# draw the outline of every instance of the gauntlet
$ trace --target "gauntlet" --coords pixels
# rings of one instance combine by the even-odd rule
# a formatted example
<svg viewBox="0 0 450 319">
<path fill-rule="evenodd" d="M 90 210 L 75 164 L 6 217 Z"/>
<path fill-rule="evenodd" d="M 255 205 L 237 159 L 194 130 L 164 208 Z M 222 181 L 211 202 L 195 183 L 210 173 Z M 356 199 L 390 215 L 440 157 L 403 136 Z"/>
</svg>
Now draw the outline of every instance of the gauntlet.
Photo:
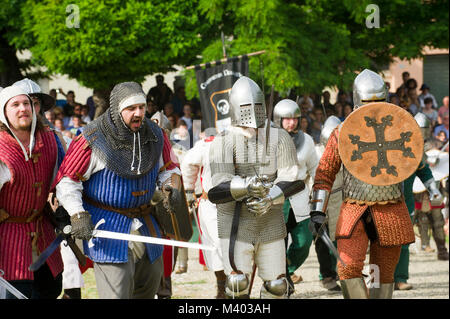
<svg viewBox="0 0 450 319">
<path fill-rule="evenodd" d="M 84 240 L 88 240 L 92 238 L 94 227 L 89 213 L 85 211 L 86 212 L 80 212 L 75 214 L 70 217 L 70 219 L 72 227 L 72 235 L 76 238 Z"/>
</svg>

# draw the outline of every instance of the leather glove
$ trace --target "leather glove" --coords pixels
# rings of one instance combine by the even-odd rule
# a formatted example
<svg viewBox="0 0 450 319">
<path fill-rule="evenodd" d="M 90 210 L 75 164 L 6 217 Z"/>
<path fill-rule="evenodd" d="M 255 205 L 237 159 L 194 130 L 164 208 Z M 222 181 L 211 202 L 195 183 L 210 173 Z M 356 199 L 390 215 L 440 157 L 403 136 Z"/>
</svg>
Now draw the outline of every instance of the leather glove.
<svg viewBox="0 0 450 319">
<path fill-rule="evenodd" d="M 54 214 L 56 224 L 56 228 L 57 230 L 66 234 L 68 234 L 72 231 L 66 231 L 71 229 L 71 224 L 70 217 L 66 210 L 61 206 L 59 206 L 56 210 Z"/>
<path fill-rule="evenodd" d="M 163 193 L 162 192 L 159 188 L 156 188 L 152 198 L 151 201 L 151 202 L 153 205 L 157 205 L 159 203 L 163 201 L 164 197 Z"/>
<path fill-rule="evenodd" d="M 247 199 L 246 203 L 248 210 L 256 216 L 261 216 L 268 212 L 270 209 L 272 205 L 272 199 L 268 194 L 266 197 L 262 198 L 251 198 Z"/>
<path fill-rule="evenodd" d="M 72 227 L 72 235 L 76 238 L 84 240 L 88 240 L 92 238 L 92 236 L 94 228 L 90 215 L 88 212 L 79 212 L 79 213 L 72 215 L 70 218 L 71 223 Z"/>
<path fill-rule="evenodd" d="M 319 233 L 323 232 L 325 229 L 325 225 L 323 228 L 322 226 L 326 221 L 326 216 L 324 213 L 317 211 L 313 211 L 309 213 L 311 217 L 310 220 L 308 227 L 314 237 L 317 237 Z"/>
</svg>

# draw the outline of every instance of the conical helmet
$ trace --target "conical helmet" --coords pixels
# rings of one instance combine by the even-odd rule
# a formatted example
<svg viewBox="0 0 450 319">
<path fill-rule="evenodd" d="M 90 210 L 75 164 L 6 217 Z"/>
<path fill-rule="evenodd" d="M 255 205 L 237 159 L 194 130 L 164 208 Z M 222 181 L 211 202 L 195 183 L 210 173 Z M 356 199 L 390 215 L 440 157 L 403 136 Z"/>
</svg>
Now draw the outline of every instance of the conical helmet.
<svg viewBox="0 0 450 319">
<path fill-rule="evenodd" d="M 385 83 L 381 76 L 371 70 L 365 69 L 355 78 L 353 86 L 353 97 L 354 109 L 362 105 L 372 102 L 386 101 L 387 97 L 387 88 Z"/>
<path fill-rule="evenodd" d="M 282 123 L 281 123 L 283 118 L 300 118 L 301 116 L 301 111 L 298 105 L 295 101 L 288 99 L 283 99 L 276 104 L 273 111 L 273 122 L 282 129 Z M 300 122 L 299 120 L 299 124 L 300 126 Z"/>
</svg>

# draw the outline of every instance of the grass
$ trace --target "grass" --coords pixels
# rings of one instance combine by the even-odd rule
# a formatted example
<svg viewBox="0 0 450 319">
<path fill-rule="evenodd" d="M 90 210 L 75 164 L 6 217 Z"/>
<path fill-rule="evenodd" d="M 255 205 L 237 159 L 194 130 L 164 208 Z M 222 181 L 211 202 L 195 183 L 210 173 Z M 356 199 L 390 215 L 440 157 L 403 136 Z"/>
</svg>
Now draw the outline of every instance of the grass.
<svg viewBox="0 0 450 319">
<path fill-rule="evenodd" d="M 85 299 L 99 299 L 98 295 L 94 273 L 94 272 L 93 268 L 89 268 L 83 275 L 84 280 L 85 284 L 83 288 L 81 290 L 82 298 Z"/>
</svg>

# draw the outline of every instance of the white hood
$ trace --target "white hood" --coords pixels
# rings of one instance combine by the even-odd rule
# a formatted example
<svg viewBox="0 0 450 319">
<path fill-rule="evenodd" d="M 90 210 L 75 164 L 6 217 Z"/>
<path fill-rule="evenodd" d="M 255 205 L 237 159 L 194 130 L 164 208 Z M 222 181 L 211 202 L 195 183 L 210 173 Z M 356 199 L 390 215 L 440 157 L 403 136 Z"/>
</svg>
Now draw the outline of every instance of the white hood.
<svg viewBox="0 0 450 319">
<path fill-rule="evenodd" d="M 35 110 L 34 112 L 34 107 L 31 107 L 32 111 L 32 121 L 30 135 L 29 156 L 24 146 L 17 137 L 12 131 L 9 124 L 5 114 L 5 107 L 8 101 L 12 98 L 19 95 L 26 95 L 30 100 L 31 106 L 33 105 L 32 101 L 28 94 L 22 88 L 15 86 L 9 86 L 0 91 L 0 120 L 3 124 L 7 126 L 11 133 L 19 144 L 24 154 L 25 160 L 28 161 L 31 156 L 35 141 L 34 134 L 36 127 L 37 120 Z"/>
</svg>

